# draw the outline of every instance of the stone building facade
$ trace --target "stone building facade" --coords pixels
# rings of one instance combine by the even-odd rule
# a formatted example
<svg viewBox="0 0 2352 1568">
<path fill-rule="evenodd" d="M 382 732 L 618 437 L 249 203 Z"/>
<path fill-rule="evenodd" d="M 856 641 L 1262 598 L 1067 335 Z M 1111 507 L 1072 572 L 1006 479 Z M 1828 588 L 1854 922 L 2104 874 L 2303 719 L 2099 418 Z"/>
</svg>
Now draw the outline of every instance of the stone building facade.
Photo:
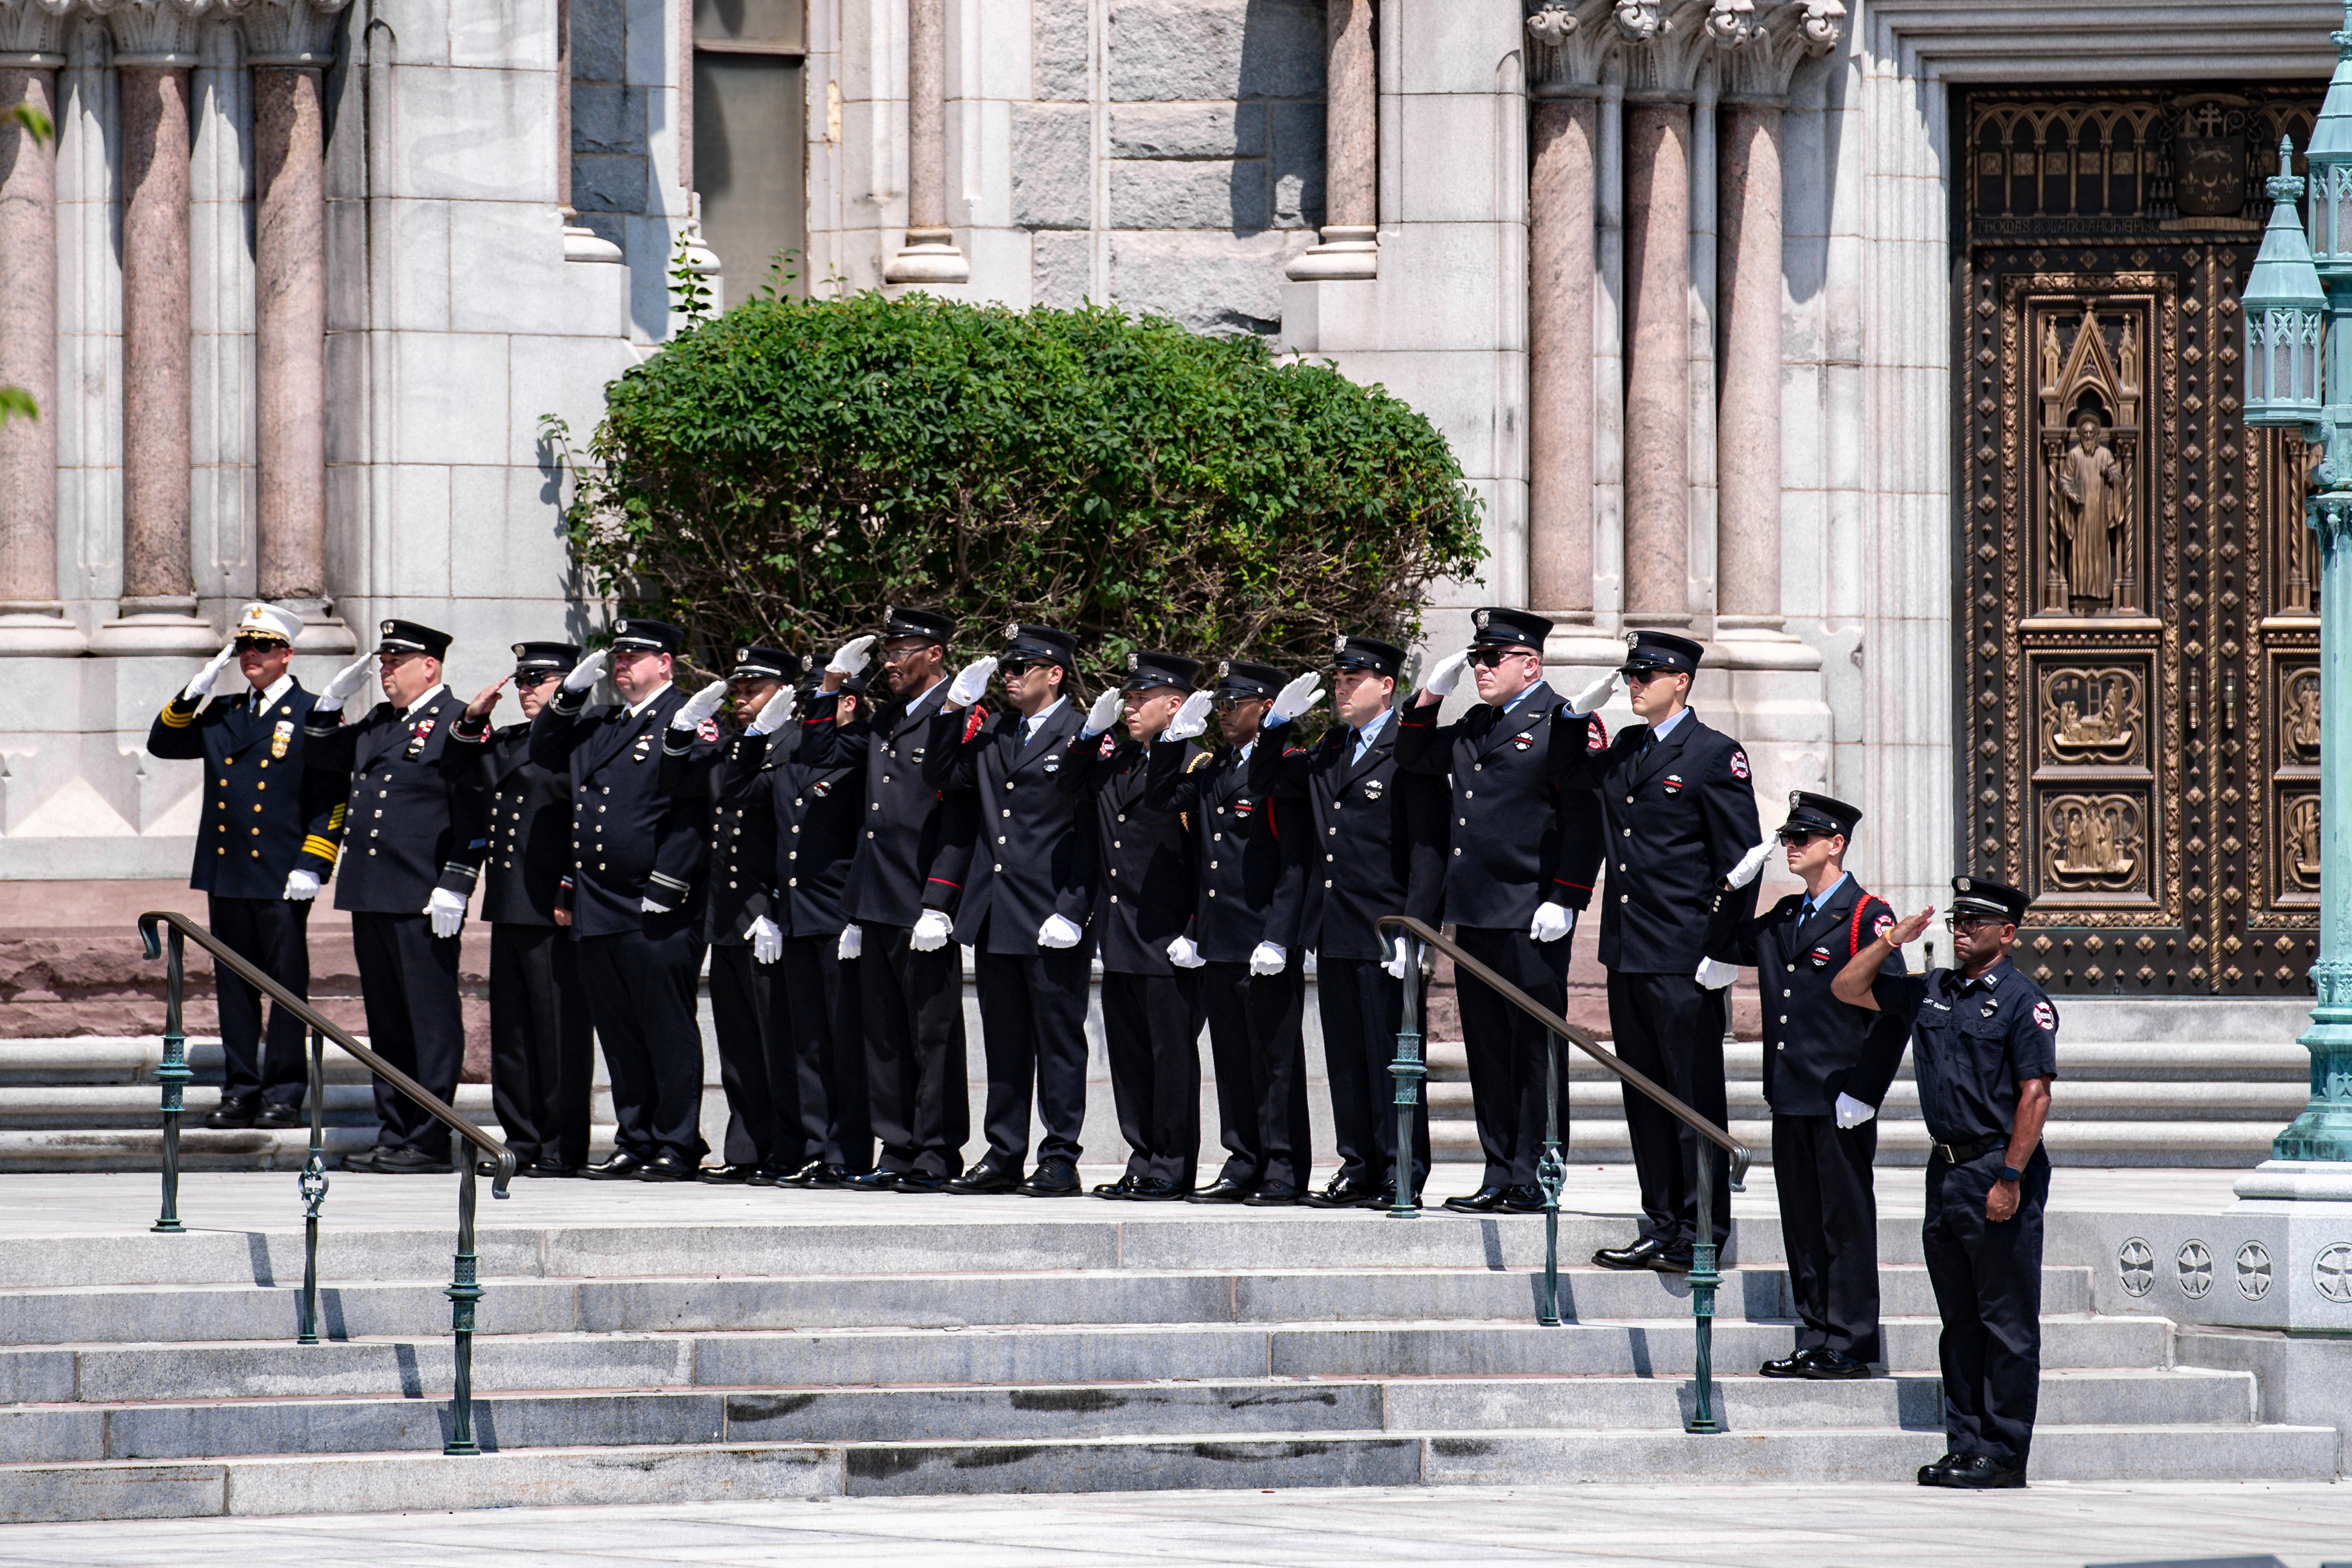
<svg viewBox="0 0 2352 1568">
<path fill-rule="evenodd" d="M 543 415 L 592 426 L 604 382 L 663 341 L 678 247 L 731 300 L 757 286 L 917 289 L 1021 307 L 1097 300 L 1272 339 L 1398 392 L 1442 426 L 1486 508 L 1486 581 L 1444 586 L 1432 633 L 1442 644 L 1478 601 L 1550 612 L 1562 684 L 1610 664 L 1626 627 L 1675 626 L 1710 644 L 1699 706 L 1749 742 L 1763 793 L 1823 787 L 1866 808 L 1856 869 L 1901 904 L 1931 900 L 1956 864 L 2020 878 L 2053 900 L 2053 984 L 2242 991 L 2306 958 L 2297 760 L 2312 593 L 2296 579 L 2293 460 L 2227 422 L 2231 268 L 2251 247 L 2263 140 L 2309 122 L 2338 8 L 2311 0 L 0 0 L 0 98 L 48 105 L 55 148 L 0 130 L 0 381 L 34 388 L 48 416 L 0 429 L 1 876 L 173 876 L 186 864 L 195 774 L 139 754 L 152 709 L 249 595 L 300 604 L 320 670 L 380 615 L 408 614 L 455 630 L 454 685 L 493 677 L 511 639 L 585 631 L 597 616 L 568 576 Z M 2042 587 L 2062 534 L 2109 550 L 2082 595 Z M 2058 435 L 2097 419 L 2072 468 Z M 2060 502 L 2077 468 L 2101 493 Z"/>
</svg>

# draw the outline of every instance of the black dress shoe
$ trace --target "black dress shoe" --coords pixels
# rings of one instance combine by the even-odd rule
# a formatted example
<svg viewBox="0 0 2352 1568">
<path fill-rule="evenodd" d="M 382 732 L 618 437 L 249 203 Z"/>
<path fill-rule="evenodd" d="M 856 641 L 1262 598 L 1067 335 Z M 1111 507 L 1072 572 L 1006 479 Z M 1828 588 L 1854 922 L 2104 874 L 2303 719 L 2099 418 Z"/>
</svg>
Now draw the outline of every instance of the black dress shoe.
<svg viewBox="0 0 2352 1568">
<path fill-rule="evenodd" d="M 850 1179 L 850 1173 L 842 1163 L 813 1160 L 782 1179 L 782 1184 L 811 1190 L 842 1188 Z"/>
<path fill-rule="evenodd" d="M 1318 1208 L 1343 1208 L 1365 1206 L 1377 1196 L 1377 1189 L 1371 1184 L 1336 1174 L 1323 1190 L 1305 1193 L 1303 1201 L 1307 1205 Z"/>
<path fill-rule="evenodd" d="M 1602 1268 L 1623 1270 L 1639 1270 L 1652 1268 L 1654 1260 L 1667 1250 L 1664 1244 L 1645 1237 L 1626 1247 L 1599 1249 L 1592 1256 L 1592 1262 Z"/>
<path fill-rule="evenodd" d="M 1138 1178 L 1132 1173 L 1123 1174 L 1117 1182 L 1099 1184 L 1091 1189 L 1091 1195 L 1097 1198 L 1112 1200 L 1125 1201 L 1132 1197 Z"/>
<path fill-rule="evenodd" d="M 375 1147 L 346 1154 L 341 1160 L 339 1168 L 345 1172 L 369 1173 L 374 1172 L 376 1157 L 383 1152 Z"/>
<path fill-rule="evenodd" d="M 848 1190 L 871 1193 L 888 1192 L 895 1187 L 899 1178 L 899 1173 L 885 1169 L 879 1169 L 847 1178 L 843 1185 Z"/>
<path fill-rule="evenodd" d="M 940 1173 L 919 1171 L 911 1171 L 900 1173 L 892 1190 L 898 1193 L 923 1195 L 948 1192 L 950 1187 L 950 1179 Z"/>
<path fill-rule="evenodd" d="M 1207 1187 L 1199 1189 L 1189 1194 L 1184 1201 L 1196 1204 L 1240 1204 L 1246 1200 L 1253 1190 L 1251 1186 L 1224 1177 L 1221 1177 Z"/>
<path fill-rule="evenodd" d="M 746 1179 L 748 1184 L 757 1186 L 775 1186 L 782 1184 L 791 1173 L 787 1168 L 763 1163 L 753 1170 Z"/>
<path fill-rule="evenodd" d="M 1243 1200 L 1246 1206 L 1295 1206 L 1299 1204 L 1303 1195 L 1298 1188 L 1287 1183 L 1274 1181 L 1261 1183 L 1257 1190 Z"/>
<path fill-rule="evenodd" d="M 956 1195 L 979 1195 L 1006 1194 L 1017 1191 L 1022 1184 L 1018 1172 L 1002 1170 L 982 1164 L 946 1183 L 945 1191 Z"/>
<path fill-rule="evenodd" d="M 642 1157 L 627 1150 L 617 1150 L 603 1163 L 589 1164 L 584 1173 L 586 1178 L 593 1181 L 635 1179 L 648 1163 Z"/>
<path fill-rule="evenodd" d="M 430 1174 L 447 1173 L 455 1170 L 451 1163 L 421 1151 L 402 1147 L 378 1148 L 370 1169 L 376 1173 L 402 1173 Z"/>
<path fill-rule="evenodd" d="M 253 1125 L 263 1128 L 287 1128 L 307 1125 L 307 1120 L 300 1102 L 278 1101 L 263 1104 L 254 1121 Z"/>
<path fill-rule="evenodd" d="M 1394 1184 L 1391 1183 L 1382 1185 L 1362 1206 L 1374 1210 L 1392 1210 L 1396 1205 L 1396 1192 Z M 1422 1194 L 1416 1190 L 1412 1197 L 1413 1205 L 1417 1208 L 1422 1207 Z"/>
<path fill-rule="evenodd" d="M 647 1182 L 681 1182 L 697 1180 L 698 1172 L 695 1164 L 673 1153 L 665 1152 L 646 1163 L 637 1173 L 637 1179 Z"/>
<path fill-rule="evenodd" d="M 1443 1206 L 1452 1212 L 1482 1214 L 1494 1212 L 1501 1204 L 1507 1188 L 1500 1185 L 1485 1185 L 1472 1194 L 1453 1196 L 1445 1200 Z"/>
<path fill-rule="evenodd" d="M 1545 1212 L 1545 1194 L 1540 1185 L 1530 1184 L 1515 1184 L 1507 1189 L 1497 1207 L 1503 1212 L 1520 1214 L 1534 1214 Z"/>
<path fill-rule="evenodd" d="M 1691 1247 L 1685 1247 L 1677 1248 L 1664 1248 L 1653 1255 L 1649 1266 L 1653 1270 L 1664 1274 L 1688 1274 L 1694 1267 L 1694 1256 Z"/>
<path fill-rule="evenodd" d="M 223 1097 L 216 1109 L 205 1117 L 205 1124 L 207 1128 L 220 1130 L 250 1128 L 254 1126 L 261 1109 L 260 1096 Z"/>
<path fill-rule="evenodd" d="M 1938 1472 L 1931 1469 L 1921 1473 L 1922 1484 L 1962 1489 L 2022 1489 L 2027 1485 L 2024 1473 L 2003 1466 L 1987 1455 L 1972 1455 L 1955 1458 Z M 1932 1471 L 1937 1479 L 1929 1479 Z"/>
<path fill-rule="evenodd" d="M 1127 1195 L 1133 1201 L 1145 1202 L 1166 1202 L 1185 1200 L 1190 1194 L 1190 1190 L 1166 1179 L 1150 1177 L 1134 1177 L 1134 1186 Z"/>
<path fill-rule="evenodd" d="M 1916 1473 L 1917 1484 L 1924 1486 L 1939 1486 L 1943 1484 L 1942 1479 L 1959 1457 L 1948 1451 L 1938 1459 L 1921 1467 Z"/>
<path fill-rule="evenodd" d="M 703 1183 L 714 1184 L 729 1184 L 748 1183 L 759 1168 L 754 1164 L 743 1163 L 723 1163 L 719 1165 L 699 1167 L 694 1171 L 694 1179 Z"/>
<path fill-rule="evenodd" d="M 556 1162 L 541 1161 L 520 1168 L 518 1174 L 537 1178 L 561 1179 L 576 1177 L 581 1174 L 581 1168 Z"/>
<path fill-rule="evenodd" d="M 1803 1376 L 1815 1380 L 1854 1380 L 1870 1378 L 1873 1374 L 1871 1365 L 1840 1351 L 1824 1347 L 1810 1352 Z"/>
<path fill-rule="evenodd" d="M 1811 1352 L 1798 1350 L 1785 1357 L 1764 1362 L 1759 1368 L 1759 1375 L 1769 1378 L 1801 1378 L 1807 1376 Z"/>
<path fill-rule="evenodd" d="M 1043 1161 L 1030 1177 L 1017 1187 L 1020 1195 L 1039 1198 L 1080 1196 L 1085 1193 L 1073 1163 L 1065 1159 L 1055 1158 Z"/>
</svg>

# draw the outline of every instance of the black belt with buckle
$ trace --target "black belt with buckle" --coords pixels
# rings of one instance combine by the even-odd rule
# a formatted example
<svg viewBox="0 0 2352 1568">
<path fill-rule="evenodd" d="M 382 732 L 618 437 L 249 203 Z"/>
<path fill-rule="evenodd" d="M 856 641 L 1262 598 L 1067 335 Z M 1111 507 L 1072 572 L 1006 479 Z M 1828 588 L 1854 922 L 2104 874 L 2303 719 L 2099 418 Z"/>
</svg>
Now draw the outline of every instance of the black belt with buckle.
<svg viewBox="0 0 2352 1568">
<path fill-rule="evenodd" d="M 2005 1136 L 1997 1136 L 1960 1144 L 1935 1143 L 1931 1145 L 1934 1152 L 1954 1166 L 1963 1164 L 1995 1150 L 2005 1148 L 2010 1140 Z"/>
</svg>

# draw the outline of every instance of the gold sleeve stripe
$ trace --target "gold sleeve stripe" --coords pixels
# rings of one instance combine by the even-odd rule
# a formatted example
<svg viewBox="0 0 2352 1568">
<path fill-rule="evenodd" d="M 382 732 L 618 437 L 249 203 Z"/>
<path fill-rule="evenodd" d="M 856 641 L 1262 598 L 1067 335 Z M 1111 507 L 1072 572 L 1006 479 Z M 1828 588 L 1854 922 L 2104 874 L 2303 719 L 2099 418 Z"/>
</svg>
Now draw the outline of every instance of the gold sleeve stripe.
<svg viewBox="0 0 2352 1568">
<path fill-rule="evenodd" d="M 348 809 L 346 804 L 338 804 L 331 808 L 329 825 L 330 831 L 340 830 L 344 825 Z"/>
<path fill-rule="evenodd" d="M 334 842 L 320 836 L 312 835 L 305 838 L 300 853 L 317 857 L 331 864 L 337 859 L 338 847 Z"/>
<path fill-rule="evenodd" d="M 177 710 L 177 698 L 167 702 L 160 713 L 161 721 L 169 728 L 184 728 L 191 724 L 199 710 L 193 707 L 184 711 Z"/>
</svg>

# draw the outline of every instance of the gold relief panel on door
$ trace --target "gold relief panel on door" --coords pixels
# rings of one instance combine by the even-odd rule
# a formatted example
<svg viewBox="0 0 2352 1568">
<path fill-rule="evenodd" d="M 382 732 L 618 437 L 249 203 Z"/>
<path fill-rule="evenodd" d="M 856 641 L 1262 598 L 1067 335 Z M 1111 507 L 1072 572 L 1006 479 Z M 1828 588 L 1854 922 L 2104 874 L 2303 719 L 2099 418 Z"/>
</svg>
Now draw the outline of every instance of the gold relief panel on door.
<svg viewBox="0 0 2352 1568">
<path fill-rule="evenodd" d="M 2064 661 L 2036 664 L 2040 767 L 2146 769 L 2149 763 L 2146 664 L 2113 665 Z"/>
<path fill-rule="evenodd" d="M 2283 768 L 2315 767 L 2320 760 L 2321 706 L 2319 672 L 2315 666 L 2280 665 L 2279 669 L 2278 765 Z"/>
<path fill-rule="evenodd" d="M 2037 860 L 2041 895 L 2062 902 L 2143 903 L 2149 900 L 2151 853 L 2150 822 L 2145 796 L 2137 792 L 2070 791 L 2047 792 L 2039 796 Z"/>
<path fill-rule="evenodd" d="M 2280 791 L 2275 816 L 2279 834 L 2276 882 L 2278 901 L 2283 904 L 2311 903 L 2316 901 L 2320 886 L 2321 855 L 2321 813 L 2319 794 L 2315 790 Z"/>
</svg>

